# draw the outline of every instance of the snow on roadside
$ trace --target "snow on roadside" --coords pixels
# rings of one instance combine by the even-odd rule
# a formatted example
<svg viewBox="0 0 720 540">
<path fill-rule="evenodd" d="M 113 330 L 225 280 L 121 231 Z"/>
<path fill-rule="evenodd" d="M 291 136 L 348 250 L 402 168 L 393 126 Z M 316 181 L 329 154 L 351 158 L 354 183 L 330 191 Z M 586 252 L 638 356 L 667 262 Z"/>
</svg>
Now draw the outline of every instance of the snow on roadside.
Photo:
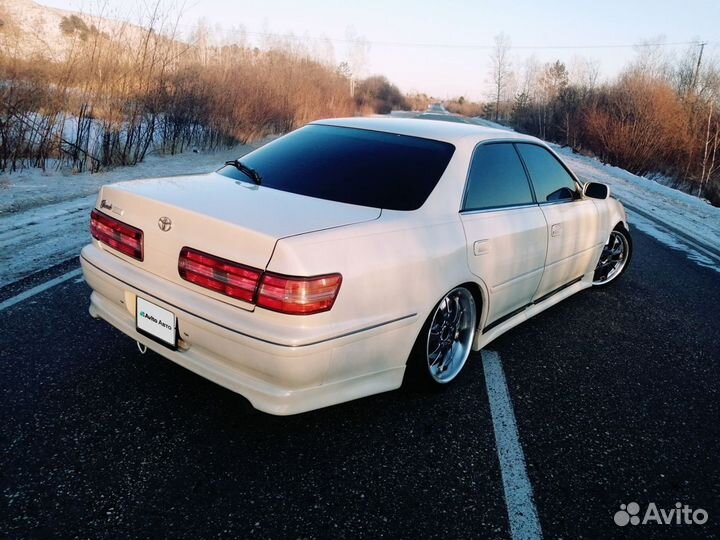
<svg viewBox="0 0 720 540">
<path fill-rule="evenodd" d="M 563 158 L 582 181 L 592 181 L 610 184 L 612 195 L 628 205 L 648 214 L 656 216 L 658 221 L 674 227 L 705 244 L 720 250 L 720 209 L 696 197 L 658 183 L 647 178 L 638 176 L 618 167 L 603 164 L 597 159 L 573 153 L 570 148 L 551 145 Z M 635 214 L 635 219 L 642 231 L 641 220 Z M 666 237 L 657 239 L 669 245 Z"/>
<path fill-rule="evenodd" d="M 225 160 L 241 156 L 260 145 L 241 145 L 228 150 L 198 153 L 188 152 L 172 156 L 150 155 L 142 162 L 134 166 L 120 167 L 97 173 L 66 174 L 62 171 L 50 170 L 44 172 L 36 168 L 26 169 L 10 174 L 4 173 L 0 174 L 0 218 L 10 213 L 24 211 L 35 207 L 62 202 L 97 193 L 100 187 L 105 184 L 136 179 L 207 172 L 219 168 Z"/>
<path fill-rule="evenodd" d="M 227 160 L 242 156 L 260 144 L 239 146 L 229 150 L 205 153 L 186 153 L 173 156 L 149 156 L 144 162 L 132 167 L 121 167 L 105 172 L 93 174 L 86 173 L 66 176 L 59 172 L 47 173 L 33 169 L 10 175 L 0 175 L 0 287 L 6 285 L 35 272 L 52 266 L 79 254 L 81 248 L 90 241 L 89 228 L 89 214 L 100 186 L 111 183 L 143 178 L 210 172 L 218 168 Z"/>
<path fill-rule="evenodd" d="M 699 265 L 716 271 L 720 274 L 720 265 L 714 260 L 694 247 L 685 242 L 677 240 L 679 239 L 666 229 L 658 226 L 655 222 L 644 217 L 628 209 L 628 218 L 631 228 L 635 228 L 652 237 L 674 250 L 679 251 L 684 253 L 688 259 Z"/>
<path fill-rule="evenodd" d="M 40 206 L 24 212 L 0 217 L 0 287 L 13 282 L 25 276 L 59 263 L 79 254 L 80 249 L 90 241 L 89 226 L 89 213 L 95 201 L 95 194 L 80 198 L 45 206 Z"/>
</svg>

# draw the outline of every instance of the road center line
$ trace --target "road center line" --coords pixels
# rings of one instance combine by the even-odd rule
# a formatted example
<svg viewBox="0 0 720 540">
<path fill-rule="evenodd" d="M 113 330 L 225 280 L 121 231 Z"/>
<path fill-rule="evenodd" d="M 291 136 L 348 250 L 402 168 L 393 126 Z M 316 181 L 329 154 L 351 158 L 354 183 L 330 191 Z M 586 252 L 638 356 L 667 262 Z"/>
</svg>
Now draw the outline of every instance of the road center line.
<svg viewBox="0 0 720 540">
<path fill-rule="evenodd" d="M 527 474 L 525 460 L 518 432 L 515 418 L 500 358 L 497 353 L 490 351 L 482 351 L 482 360 L 495 437 L 512 540 L 541 540 L 542 533 L 533 497 L 532 488 Z"/>
<path fill-rule="evenodd" d="M 34 287 L 16 295 L 0 303 L 0 312 L 27 299 L 51 288 L 82 274 L 82 270 L 78 268 Z"/>
</svg>

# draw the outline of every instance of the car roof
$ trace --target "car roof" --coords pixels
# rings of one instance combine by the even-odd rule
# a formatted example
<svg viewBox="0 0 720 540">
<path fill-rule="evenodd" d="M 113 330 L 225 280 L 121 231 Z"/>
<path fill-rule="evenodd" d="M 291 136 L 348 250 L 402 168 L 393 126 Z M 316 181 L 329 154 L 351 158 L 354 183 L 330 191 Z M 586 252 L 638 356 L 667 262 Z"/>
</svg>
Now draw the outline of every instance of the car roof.
<svg viewBox="0 0 720 540">
<path fill-rule="evenodd" d="M 534 137 L 508 130 L 493 128 L 467 123 L 410 118 L 372 117 L 351 117 L 317 120 L 311 124 L 315 124 L 371 130 L 424 138 L 447 142 L 455 144 L 470 140 L 476 142 L 494 139 L 502 139 L 525 140 L 535 142 L 540 142 Z"/>
</svg>

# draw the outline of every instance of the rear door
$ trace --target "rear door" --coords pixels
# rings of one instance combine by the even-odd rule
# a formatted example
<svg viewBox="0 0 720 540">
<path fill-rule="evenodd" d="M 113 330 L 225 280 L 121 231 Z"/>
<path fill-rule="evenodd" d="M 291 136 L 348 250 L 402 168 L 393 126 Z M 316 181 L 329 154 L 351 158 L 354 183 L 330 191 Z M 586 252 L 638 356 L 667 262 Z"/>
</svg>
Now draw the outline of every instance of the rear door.
<svg viewBox="0 0 720 540">
<path fill-rule="evenodd" d="M 582 198 L 580 187 L 565 166 L 548 150 L 542 146 L 530 143 L 517 143 L 516 147 L 525 165 L 532 183 L 539 206 L 547 222 L 548 247 L 543 276 L 533 300 L 538 300 L 576 281 L 589 271 L 594 261 L 599 217 L 596 207 L 592 200 Z"/>
<path fill-rule="evenodd" d="M 483 280 L 489 292 L 488 305 L 488 315 L 485 326 L 506 318 L 530 303 L 542 277 L 546 253 L 548 229 L 543 213 L 535 202 L 529 182 L 520 159 L 512 143 L 484 143 L 476 148 L 472 159 L 461 212 L 461 218 L 466 236 L 468 260 L 471 272 Z"/>
</svg>

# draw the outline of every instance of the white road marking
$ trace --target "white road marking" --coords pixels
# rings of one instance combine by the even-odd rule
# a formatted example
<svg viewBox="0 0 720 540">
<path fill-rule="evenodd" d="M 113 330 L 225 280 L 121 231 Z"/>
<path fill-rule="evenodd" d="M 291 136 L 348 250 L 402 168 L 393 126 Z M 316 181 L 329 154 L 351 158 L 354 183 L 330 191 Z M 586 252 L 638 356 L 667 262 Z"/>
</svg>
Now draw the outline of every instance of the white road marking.
<svg viewBox="0 0 720 540">
<path fill-rule="evenodd" d="M 53 279 L 27 290 L 0 303 L 0 312 L 27 299 L 82 274 L 82 270 L 78 268 L 74 270 Z"/>
<path fill-rule="evenodd" d="M 515 418 L 500 358 L 497 353 L 490 351 L 481 351 L 482 359 L 501 472 L 511 534 L 513 540 L 540 540 L 543 536 L 533 498 L 532 488 L 527 474 L 524 455 L 520 442 Z"/>
</svg>

